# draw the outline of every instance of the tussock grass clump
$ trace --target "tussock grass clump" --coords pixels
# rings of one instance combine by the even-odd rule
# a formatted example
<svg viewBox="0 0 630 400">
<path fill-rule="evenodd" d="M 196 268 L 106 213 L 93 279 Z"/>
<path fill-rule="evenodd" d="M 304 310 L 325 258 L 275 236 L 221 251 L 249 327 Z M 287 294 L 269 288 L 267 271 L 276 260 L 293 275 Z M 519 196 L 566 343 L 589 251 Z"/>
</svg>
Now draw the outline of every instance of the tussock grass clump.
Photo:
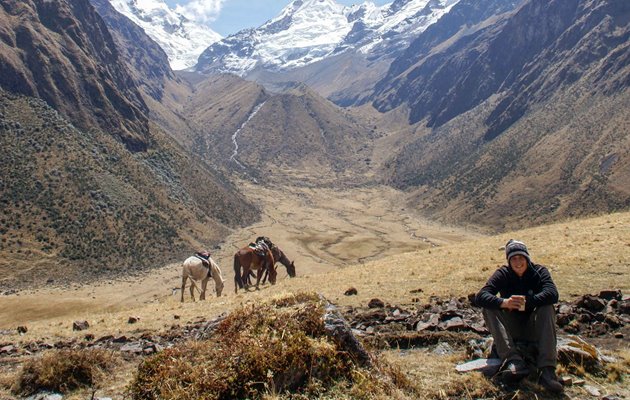
<svg viewBox="0 0 630 400">
<path fill-rule="evenodd" d="M 306 397 L 317 396 L 341 382 L 347 382 L 350 387 L 359 370 L 346 352 L 340 350 L 331 338 L 326 336 L 323 319 L 325 307 L 316 295 L 298 294 L 259 305 L 243 306 L 222 321 L 216 332 L 211 338 L 201 341 L 189 341 L 147 359 L 139 366 L 137 374 L 129 388 L 130 397 L 137 400 L 258 398 L 265 396 L 291 393 Z"/>
<path fill-rule="evenodd" d="M 96 349 L 82 349 L 80 350 L 55 350 L 45 353 L 40 357 L 29 360 L 22 367 L 12 388 L 13 394 L 28 395 L 41 391 L 48 391 L 64 393 L 77 389 L 97 386 L 109 372 L 113 371 L 119 360 L 111 351 Z"/>
<path fill-rule="evenodd" d="M 630 373 L 630 348 L 619 351 L 617 355 L 618 360 L 616 362 L 605 365 L 606 380 L 611 383 L 617 382 L 621 383 L 625 381 Z"/>
</svg>

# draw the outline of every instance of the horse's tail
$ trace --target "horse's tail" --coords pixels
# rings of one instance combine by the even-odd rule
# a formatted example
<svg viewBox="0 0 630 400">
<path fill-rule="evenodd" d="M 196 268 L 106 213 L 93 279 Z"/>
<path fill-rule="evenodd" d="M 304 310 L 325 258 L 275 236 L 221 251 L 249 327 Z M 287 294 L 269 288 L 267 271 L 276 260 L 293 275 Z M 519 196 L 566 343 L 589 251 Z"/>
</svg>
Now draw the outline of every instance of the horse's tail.
<svg viewBox="0 0 630 400">
<path fill-rule="evenodd" d="M 244 285 L 243 286 L 243 281 L 241 275 L 241 265 L 239 259 L 238 253 L 234 255 L 234 264 L 233 262 L 234 269 L 234 273 L 235 291 L 239 289 L 240 288 L 242 289 Z"/>
</svg>

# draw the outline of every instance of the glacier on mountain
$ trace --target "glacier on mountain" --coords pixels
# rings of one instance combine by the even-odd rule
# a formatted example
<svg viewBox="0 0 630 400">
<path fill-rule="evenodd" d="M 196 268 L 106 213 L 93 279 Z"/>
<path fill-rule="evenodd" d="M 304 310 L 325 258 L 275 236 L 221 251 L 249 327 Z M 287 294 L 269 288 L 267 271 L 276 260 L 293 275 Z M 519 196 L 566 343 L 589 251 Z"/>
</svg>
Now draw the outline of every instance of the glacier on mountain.
<svg viewBox="0 0 630 400">
<path fill-rule="evenodd" d="M 147 35 L 160 45 L 167 55 L 172 69 L 177 70 L 189 68 L 196 64 L 198 56 L 212 43 L 219 41 L 222 37 L 207 26 L 194 22 L 182 14 L 173 10 L 162 0 L 109 0 L 113 7 L 143 29 Z"/>
<path fill-rule="evenodd" d="M 406 48 L 413 39 L 451 9 L 460 0 L 398 0 L 380 7 L 371 2 L 346 7 L 331 0 L 294 0 L 276 17 L 255 29 L 246 29 L 212 44 L 201 55 L 195 69 L 201 73 L 228 72 L 243 76 L 255 68 L 262 68 L 275 71 L 287 70 L 304 66 L 345 51 L 354 50 L 373 58 L 386 56 L 394 51 Z"/>
</svg>

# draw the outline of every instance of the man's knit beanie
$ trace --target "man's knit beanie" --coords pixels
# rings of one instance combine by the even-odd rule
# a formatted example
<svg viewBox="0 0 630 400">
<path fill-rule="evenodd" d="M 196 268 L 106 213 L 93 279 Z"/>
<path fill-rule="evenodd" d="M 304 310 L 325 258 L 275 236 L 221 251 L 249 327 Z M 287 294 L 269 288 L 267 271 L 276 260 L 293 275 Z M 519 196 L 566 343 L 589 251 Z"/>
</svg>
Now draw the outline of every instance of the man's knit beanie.
<svg viewBox="0 0 630 400">
<path fill-rule="evenodd" d="M 514 239 L 510 239 L 507 243 L 505 247 L 506 257 L 508 264 L 511 257 L 517 255 L 523 255 L 530 263 L 531 261 L 526 245 L 522 242 Z"/>
</svg>

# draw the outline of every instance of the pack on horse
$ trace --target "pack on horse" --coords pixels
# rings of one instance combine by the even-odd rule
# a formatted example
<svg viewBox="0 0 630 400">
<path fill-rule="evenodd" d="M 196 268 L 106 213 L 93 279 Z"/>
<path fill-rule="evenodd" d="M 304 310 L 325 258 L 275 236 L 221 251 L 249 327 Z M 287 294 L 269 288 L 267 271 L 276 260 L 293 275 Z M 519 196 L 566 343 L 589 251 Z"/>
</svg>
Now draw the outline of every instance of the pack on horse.
<svg viewBox="0 0 630 400">
<path fill-rule="evenodd" d="M 264 242 L 257 239 L 256 247 L 248 246 L 237 251 L 234 256 L 234 271 L 235 293 L 237 293 L 239 288 L 249 289 L 249 275 L 252 270 L 257 270 L 257 276 L 256 289 L 258 290 L 261 278 L 264 271 L 269 271 L 269 280 L 272 285 L 275 285 L 277 275 L 274 258 L 270 248 Z"/>
<path fill-rule="evenodd" d="M 188 258 L 182 263 L 182 269 L 181 302 L 184 302 L 184 293 L 187 279 L 190 278 L 191 283 L 190 288 L 191 298 L 195 301 L 194 293 L 195 283 L 196 279 L 201 281 L 200 300 L 205 300 L 205 294 L 208 281 L 211 277 L 214 279 L 217 297 L 220 297 L 224 286 L 224 281 L 220 268 L 207 252 L 201 252 Z"/>
<path fill-rule="evenodd" d="M 278 262 L 285 266 L 288 275 L 292 278 L 296 276 L 296 269 L 294 263 L 294 261 L 290 261 L 283 251 L 276 245 L 272 243 L 270 247 L 273 256 L 276 263 Z M 265 270 L 262 280 L 262 284 L 265 283 L 268 276 L 267 270 Z"/>
</svg>

